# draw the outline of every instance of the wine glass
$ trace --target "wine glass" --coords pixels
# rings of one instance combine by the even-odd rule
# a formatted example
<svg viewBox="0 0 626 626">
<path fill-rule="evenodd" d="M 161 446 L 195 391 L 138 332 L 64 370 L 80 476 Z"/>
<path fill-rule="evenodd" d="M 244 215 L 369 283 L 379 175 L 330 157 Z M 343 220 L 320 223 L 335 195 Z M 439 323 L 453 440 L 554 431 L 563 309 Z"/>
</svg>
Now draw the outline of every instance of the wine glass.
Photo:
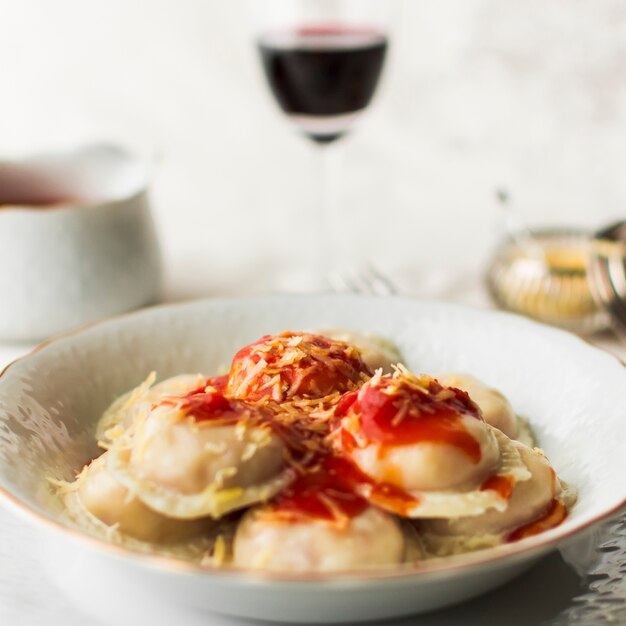
<svg viewBox="0 0 626 626">
<path fill-rule="evenodd" d="M 337 209 L 338 164 L 332 145 L 349 131 L 370 103 L 377 87 L 388 48 L 388 25 L 390 0 L 254 0 L 253 7 L 256 11 L 257 45 L 266 79 L 277 102 L 290 121 L 319 148 L 320 172 L 318 184 L 318 204 L 320 211 L 316 246 L 318 252 L 317 267 L 314 277 L 315 287 L 327 289 L 329 272 L 336 269 L 336 251 L 333 242 L 333 215 Z"/>
</svg>

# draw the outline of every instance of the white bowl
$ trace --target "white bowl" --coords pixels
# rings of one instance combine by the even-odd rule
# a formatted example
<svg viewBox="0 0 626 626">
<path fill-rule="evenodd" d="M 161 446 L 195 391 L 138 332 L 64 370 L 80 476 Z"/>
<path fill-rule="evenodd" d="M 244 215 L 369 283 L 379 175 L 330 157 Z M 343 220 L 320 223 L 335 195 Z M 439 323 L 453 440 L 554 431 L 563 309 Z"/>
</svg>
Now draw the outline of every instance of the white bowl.
<svg viewBox="0 0 626 626">
<path fill-rule="evenodd" d="M 145 166 L 139 158 L 115 146 L 91 145 L 74 150 L 52 153 L 16 161 L 0 160 L 0 292 L 3 296 L 0 311 L 0 337 L 15 340 L 38 340 L 102 318 L 134 309 L 157 301 L 161 280 L 160 253 L 147 199 L 147 174 Z"/>
<path fill-rule="evenodd" d="M 626 371 L 618 361 L 568 334 L 509 314 L 479 311 L 459 306 L 399 298 L 384 299 L 330 295 L 213 300 L 156 308 L 104 322 L 46 344 L 9 367 L 0 378 L 0 493 L 16 512 L 39 527 L 53 557 L 67 563 L 80 559 L 93 563 L 93 581 L 85 581 L 107 602 L 107 581 L 114 577 L 127 581 L 126 597 L 133 598 L 133 585 L 190 607 L 245 617 L 296 622 L 343 622 L 378 619 L 421 612 L 452 604 L 494 588 L 522 572 L 542 556 L 626 504 L 626 454 L 626 405 L 623 401 Z M 564 524 L 540 535 L 500 547 L 413 568 L 323 575 L 266 575 L 235 571 L 210 571 L 168 558 L 135 553 L 92 537 L 66 524 L 46 487 L 44 475 L 68 478 L 97 452 L 92 434 L 99 414 L 113 398 L 142 380 L 154 368 L 162 378 L 186 371 L 212 372 L 228 362 L 237 348 L 268 332 L 315 327 L 347 327 L 379 333 L 398 343 L 410 368 L 427 372 L 467 370 L 504 391 L 518 412 L 529 417 L 538 437 L 560 476 L 578 489 L 579 500 Z"/>
</svg>

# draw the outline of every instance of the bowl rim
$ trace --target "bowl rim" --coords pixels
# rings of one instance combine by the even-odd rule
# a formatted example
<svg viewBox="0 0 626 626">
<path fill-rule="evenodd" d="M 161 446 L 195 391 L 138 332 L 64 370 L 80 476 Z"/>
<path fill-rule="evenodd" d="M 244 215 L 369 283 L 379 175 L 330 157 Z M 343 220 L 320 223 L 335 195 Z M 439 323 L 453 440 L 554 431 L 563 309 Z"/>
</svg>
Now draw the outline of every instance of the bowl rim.
<svg viewBox="0 0 626 626">
<path fill-rule="evenodd" d="M 135 565 L 171 573 L 217 578 L 229 578 L 258 583 L 318 583 L 333 584 L 409 580 L 417 582 L 421 579 L 459 574 L 479 566 L 496 565 L 516 557 L 539 557 L 564 542 L 626 509 L 626 496 L 614 505 L 589 519 L 564 530 L 562 525 L 539 534 L 515 542 L 450 557 L 434 558 L 430 561 L 409 563 L 371 569 L 346 570 L 326 573 L 304 572 L 287 573 L 253 570 L 234 567 L 212 568 L 171 556 L 141 552 L 74 528 L 35 510 L 0 484 L 0 503 L 5 502 L 10 510 L 38 526 L 88 546 L 105 555 L 130 562 Z M 523 321 L 531 327 L 538 327 L 556 334 L 563 335 L 605 355 L 626 369 L 626 363 L 614 354 L 594 346 L 588 341 L 573 334 L 506 311 L 483 309 L 469 305 L 403 296 L 386 296 L 350 294 L 263 294 L 253 296 L 211 297 L 155 305 L 93 322 L 42 341 L 30 351 L 7 364 L 0 372 L 0 381 L 11 368 L 51 345 L 103 325 L 143 315 L 156 310 L 173 309 L 210 302 L 219 303 L 273 298 L 292 299 L 318 297 L 345 298 L 403 301 L 442 306 Z"/>
</svg>

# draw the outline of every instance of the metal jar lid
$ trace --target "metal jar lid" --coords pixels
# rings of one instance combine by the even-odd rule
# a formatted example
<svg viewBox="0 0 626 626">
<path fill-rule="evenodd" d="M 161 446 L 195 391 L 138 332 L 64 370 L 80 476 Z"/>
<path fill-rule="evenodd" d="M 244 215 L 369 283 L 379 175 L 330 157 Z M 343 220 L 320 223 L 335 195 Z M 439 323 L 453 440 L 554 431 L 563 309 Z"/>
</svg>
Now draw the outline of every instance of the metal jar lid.
<svg viewBox="0 0 626 626">
<path fill-rule="evenodd" d="M 589 260 L 589 284 L 595 299 L 607 311 L 616 330 L 626 334 L 626 221 L 620 221 L 609 226 L 596 233 L 594 245 Z"/>
</svg>

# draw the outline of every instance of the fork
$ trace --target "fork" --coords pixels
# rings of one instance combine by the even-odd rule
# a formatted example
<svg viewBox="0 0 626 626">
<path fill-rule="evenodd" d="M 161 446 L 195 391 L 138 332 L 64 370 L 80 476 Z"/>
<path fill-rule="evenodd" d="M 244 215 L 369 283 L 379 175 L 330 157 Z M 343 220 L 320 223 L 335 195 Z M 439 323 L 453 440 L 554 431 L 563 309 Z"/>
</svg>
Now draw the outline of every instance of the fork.
<svg viewBox="0 0 626 626">
<path fill-rule="evenodd" d="M 398 293 L 398 289 L 391 280 L 370 263 L 366 263 L 359 266 L 354 266 L 332 272 L 328 278 L 329 283 L 334 292 L 345 292 L 384 296 L 394 295 Z"/>
</svg>

